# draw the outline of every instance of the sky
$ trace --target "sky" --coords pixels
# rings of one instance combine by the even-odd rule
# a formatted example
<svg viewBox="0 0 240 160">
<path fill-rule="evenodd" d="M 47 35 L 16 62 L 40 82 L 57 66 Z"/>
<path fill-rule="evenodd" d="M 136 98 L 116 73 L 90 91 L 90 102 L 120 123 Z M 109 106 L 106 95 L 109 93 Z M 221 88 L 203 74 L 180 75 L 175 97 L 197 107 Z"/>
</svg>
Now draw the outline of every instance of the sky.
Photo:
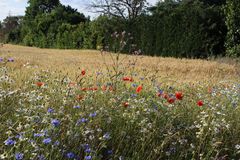
<svg viewBox="0 0 240 160">
<path fill-rule="evenodd" d="M 14 16 L 17 15 L 24 15 L 25 9 L 28 4 L 27 3 L 28 0 L 0 0 L 0 21 L 2 21 L 6 16 L 10 15 Z M 60 0 L 62 4 L 67 5 L 69 5 L 73 7 L 74 8 L 78 9 L 79 12 L 83 13 L 87 16 L 91 16 L 92 17 L 97 16 L 90 12 L 87 6 L 88 6 L 90 0 Z M 155 4 L 158 0 L 147 0 L 147 2 L 151 4 Z"/>
</svg>

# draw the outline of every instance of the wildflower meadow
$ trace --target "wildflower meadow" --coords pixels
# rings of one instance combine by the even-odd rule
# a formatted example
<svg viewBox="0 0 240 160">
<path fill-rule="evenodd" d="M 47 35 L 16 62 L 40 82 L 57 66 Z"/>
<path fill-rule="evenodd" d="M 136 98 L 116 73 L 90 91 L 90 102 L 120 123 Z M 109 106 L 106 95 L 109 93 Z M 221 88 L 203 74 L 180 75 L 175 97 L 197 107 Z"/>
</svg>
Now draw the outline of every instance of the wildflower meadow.
<svg viewBox="0 0 240 160">
<path fill-rule="evenodd" d="M 163 63 L 166 65 L 153 67 L 154 60 L 159 59 L 153 57 L 151 61 L 145 62 L 146 57 L 136 54 L 131 56 L 97 51 L 94 55 L 94 61 L 87 60 L 90 54 L 60 53 L 63 51 L 20 47 L 9 45 L 4 49 L 0 50 L 0 153 L 0 159 L 9 160 L 13 159 L 20 160 L 59 160 L 63 159 L 88 160 L 123 160 L 198 159 L 204 160 L 213 159 L 239 159 L 240 155 L 240 91 L 239 74 L 234 69 L 230 71 L 231 65 L 218 63 L 216 67 L 200 70 L 205 66 L 213 66 L 217 62 L 209 62 L 201 60 L 178 60 L 173 66 L 168 59 Z M 195 67 L 200 63 L 192 75 L 188 75 L 190 67 Z M 194 61 L 185 71 L 181 70 L 181 65 L 185 66 Z M 38 50 L 40 54 L 30 54 Z M 226 79 L 220 77 L 229 75 Z M 157 71 L 158 68 L 165 71 Z M 59 55 L 54 56 L 56 51 Z"/>
</svg>

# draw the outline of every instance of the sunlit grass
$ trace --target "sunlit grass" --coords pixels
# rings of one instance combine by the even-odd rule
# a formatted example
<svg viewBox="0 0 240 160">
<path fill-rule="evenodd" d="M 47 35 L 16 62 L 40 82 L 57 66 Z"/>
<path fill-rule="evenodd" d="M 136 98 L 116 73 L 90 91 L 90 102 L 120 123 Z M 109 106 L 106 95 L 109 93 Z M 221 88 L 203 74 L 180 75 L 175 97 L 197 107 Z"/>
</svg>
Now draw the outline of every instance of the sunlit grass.
<svg viewBox="0 0 240 160">
<path fill-rule="evenodd" d="M 82 50 L 59 50 L 41 49 L 7 45 L 0 49 L 0 57 L 4 57 L 0 65 L 0 111 L 1 115 L 0 120 L 0 159 L 95 159 L 147 160 L 168 159 L 221 159 L 225 158 L 234 159 L 240 157 L 240 101 L 240 91 L 238 63 L 234 60 L 217 61 L 195 60 L 120 55 L 120 59 L 116 61 L 116 56 L 109 53 L 102 54 L 98 51 Z M 8 62 L 10 57 L 14 58 L 14 62 Z"/>
</svg>

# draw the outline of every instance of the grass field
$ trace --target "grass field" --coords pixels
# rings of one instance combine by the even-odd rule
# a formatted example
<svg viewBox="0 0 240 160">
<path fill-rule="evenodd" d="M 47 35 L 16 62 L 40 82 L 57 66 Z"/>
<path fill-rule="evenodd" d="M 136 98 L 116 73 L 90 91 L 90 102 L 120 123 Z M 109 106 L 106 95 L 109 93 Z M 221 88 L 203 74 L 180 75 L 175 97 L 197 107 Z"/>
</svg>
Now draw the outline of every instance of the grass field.
<svg viewBox="0 0 240 160">
<path fill-rule="evenodd" d="M 238 159 L 240 155 L 240 63 L 237 59 L 197 60 L 120 55 L 91 50 L 66 50 L 42 49 L 10 45 L 4 45 L 0 50 L 0 134 L 0 159 L 84 159 L 105 160 L 109 159 L 130 160 L 189 159 Z"/>
<path fill-rule="evenodd" d="M 240 62 L 235 60 L 224 58 L 226 59 L 220 59 L 216 61 L 196 60 L 181 59 L 169 58 L 162 58 L 139 56 L 141 57 L 137 57 L 137 62 L 135 66 L 134 66 L 139 74 L 140 71 L 144 75 L 151 75 L 153 74 L 161 78 L 159 80 L 167 79 L 173 81 L 177 81 L 177 83 L 186 82 L 191 82 L 206 81 L 214 83 L 225 80 L 235 80 L 239 78 L 240 74 Z M 16 69 L 20 69 L 26 65 L 43 69 L 49 69 L 61 71 L 65 74 L 67 73 L 72 76 L 78 73 L 78 68 L 84 68 L 90 72 L 93 73 L 99 70 L 104 70 L 105 65 L 103 65 L 104 61 L 99 51 L 89 50 L 65 50 L 43 49 L 34 48 L 17 46 L 11 45 L 6 45 L 2 48 L 0 48 L 0 55 L 6 57 L 11 57 L 16 58 L 19 60 L 14 64 Z M 125 67 L 129 65 L 132 62 L 136 61 L 136 56 L 128 56 L 120 55 L 124 59 L 122 62 Z M 113 61 L 111 60 L 110 56 L 105 56 L 106 62 L 109 65 L 113 65 Z"/>
</svg>

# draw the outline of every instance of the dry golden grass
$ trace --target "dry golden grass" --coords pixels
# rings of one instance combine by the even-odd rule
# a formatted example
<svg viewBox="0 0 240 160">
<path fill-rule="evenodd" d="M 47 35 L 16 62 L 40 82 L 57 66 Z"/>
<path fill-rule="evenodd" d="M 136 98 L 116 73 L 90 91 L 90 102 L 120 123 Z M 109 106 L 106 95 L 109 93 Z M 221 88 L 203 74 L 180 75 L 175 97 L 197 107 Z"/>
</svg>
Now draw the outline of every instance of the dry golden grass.
<svg viewBox="0 0 240 160">
<path fill-rule="evenodd" d="M 15 74 L 22 80 L 26 78 L 28 74 L 40 69 L 49 69 L 66 74 L 72 76 L 76 76 L 79 72 L 79 68 L 85 68 L 90 72 L 94 72 L 98 70 L 104 70 L 104 62 L 102 57 L 99 51 L 91 50 L 69 50 L 47 49 L 41 49 L 37 48 L 12 45 L 7 44 L 0 48 L 0 57 L 11 57 L 15 58 L 17 63 L 11 64 L 14 69 L 16 70 Z M 177 81 L 178 83 L 187 82 L 196 82 L 200 81 L 204 82 L 215 83 L 223 81 L 235 81 L 240 79 L 239 62 L 230 59 L 210 60 L 200 60 L 168 58 L 155 57 L 139 56 L 136 66 L 137 71 L 144 75 L 151 74 L 164 80 L 164 79 L 173 81 Z M 121 55 L 120 59 L 124 58 L 123 66 L 127 66 L 128 62 L 136 60 L 136 56 L 131 56 Z M 109 55 L 105 55 L 107 65 L 112 65 L 112 61 Z M 27 71 L 22 69 L 27 65 L 32 67 Z"/>
</svg>

